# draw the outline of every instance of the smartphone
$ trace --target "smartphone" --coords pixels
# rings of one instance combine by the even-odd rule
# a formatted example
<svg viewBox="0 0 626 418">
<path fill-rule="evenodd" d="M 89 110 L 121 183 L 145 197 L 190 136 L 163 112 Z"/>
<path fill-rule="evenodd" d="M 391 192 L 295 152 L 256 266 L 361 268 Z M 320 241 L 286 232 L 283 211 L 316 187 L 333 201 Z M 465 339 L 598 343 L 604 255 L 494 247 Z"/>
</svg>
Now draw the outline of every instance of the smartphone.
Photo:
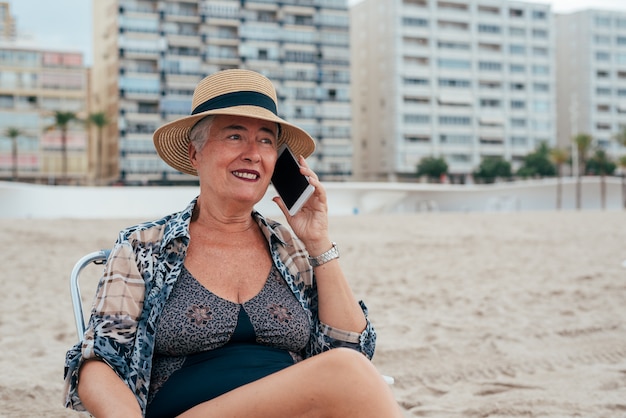
<svg viewBox="0 0 626 418">
<path fill-rule="evenodd" d="M 315 191 L 314 187 L 310 185 L 308 179 L 300 173 L 300 167 L 296 158 L 286 144 L 282 144 L 278 151 L 278 156 L 271 181 L 274 187 L 286 206 L 290 215 L 294 216 Z"/>
</svg>

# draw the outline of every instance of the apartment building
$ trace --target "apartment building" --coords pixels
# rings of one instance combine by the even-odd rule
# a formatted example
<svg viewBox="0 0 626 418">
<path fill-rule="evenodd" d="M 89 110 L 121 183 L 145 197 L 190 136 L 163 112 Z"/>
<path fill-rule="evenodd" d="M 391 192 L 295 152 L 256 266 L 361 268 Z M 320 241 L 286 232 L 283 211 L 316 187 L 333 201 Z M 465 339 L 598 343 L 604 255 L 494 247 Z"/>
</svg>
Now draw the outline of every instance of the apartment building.
<svg viewBox="0 0 626 418">
<path fill-rule="evenodd" d="M 0 41 L 0 179 L 12 178 L 14 166 L 12 140 L 7 134 L 10 127 L 15 129 L 20 133 L 17 137 L 17 167 L 19 180 L 48 183 L 65 182 L 82 183 L 86 181 L 89 169 L 88 146 L 88 137 L 85 126 L 80 124 L 69 124 L 65 138 L 66 152 L 64 152 L 63 137 L 59 129 L 46 129 L 55 124 L 54 111 L 73 112 L 85 118 L 88 89 L 88 74 L 83 62 L 83 56 L 80 52 L 43 50 L 30 46 L 20 46 L 19 42 Z M 66 169 L 63 168 L 64 153 L 66 157 Z"/>
<path fill-rule="evenodd" d="M 353 138 L 354 155 L 353 166 L 354 178 L 360 180 L 395 180 L 414 176 L 418 162 L 425 156 L 443 157 L 448 163 L 452 181 L 463 182 L 485 157 L 502 156 L 516 168 L 525 156 L 543 142 L 556 145 L 556 116 L 553 19 L 549 5 L 502 0 L 404 0 L 391 2 L 383 0 L 363 0 L 350 8 L 351 33 Z"/>
<path fill-rule="evenodd" d="M 16 26 L 15 19 L 10 11 L 10 4 L 7 2 L 0 2 L 0 39 L 8 40 L 9 39 L 15 39 L 16 35 Z"/>
<path fill-rule="evenodd" d="M 231 68 L 246 68 L 262 72 L 274 82 L 278 92 L 280 115 L 307 130 L 317 141 L 317 151 L 308 161 L 325 179 L 347 178 L 352 172 L 351 113 L 350 101 L 348 8 L 345 0 L 287 0 L 279 2 L 264 0 L 161 0 L 100 0 L 93 3 L 94 23 L 94 56 L 92 109 L 106 112 L 112 122 L 107 129 L 106 149 L 103 153 L 107 166 L 119 172 L 120 180 L 126 184 L 143 183 L 163 183 L 172 184 L 196 181 L 192 177 L 176 172 L 159 160 L 152 145 L 152 133 L 161 124 L 189 113 L 194 86 L 205 76 L 219 70 Z"/>
<path fill-rule="evenodd" d="M 556 64 L 558 99 L 558 143 L 564 147 L 572 145 L 572 138 L 579 133 L 589 133 L 594 139 L 595 145 L 606 149 L 615 155 L 623 151 L 612 138 L 619 132 L 626 128 L 626 12 L 598 10 L 585 10 L 579 12 L 555 15 L 557 34 L 557 57 Z"/>
</svg>

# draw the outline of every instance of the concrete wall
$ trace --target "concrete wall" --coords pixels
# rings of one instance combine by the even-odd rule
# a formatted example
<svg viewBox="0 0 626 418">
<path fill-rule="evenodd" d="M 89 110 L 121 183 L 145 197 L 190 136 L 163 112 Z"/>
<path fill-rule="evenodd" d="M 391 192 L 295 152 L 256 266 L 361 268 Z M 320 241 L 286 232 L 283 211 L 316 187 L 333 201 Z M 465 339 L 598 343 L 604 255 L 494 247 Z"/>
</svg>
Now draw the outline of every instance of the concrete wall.
<svg viewBox="0 0 626 418">
<path fill-rule="evenodd" d="M 387 183 L 326 183 L 330 215 L 347 215 L 361 213 L 388 213 L 434 211 L 531 211 L 556 210 L 556 179 L 547 179 L 489 185 L 454 185 Z M 4 182 L 0 182 L 0 218 L 129 218 L 150 219 L 183 209 L 199 191 L 194 187 L 93 187 L 47 186 Z M 600 179 L 596 177 L 585 177 L 582 184 L 583 210 L 601 210 Z M 610 210 L 622 210 L 621 182 L 619 178 L 606 178 L 606 208 Z M 564 178 L 562 208 L 566 210 L 575 210 L 576 181 L 572 178 Z M 257 210 L 268 216 L 276 217 L 282 214 L 270 199 L 277 194 L 270 188 L 264 199 L 257 206 Z"/>
</svg>

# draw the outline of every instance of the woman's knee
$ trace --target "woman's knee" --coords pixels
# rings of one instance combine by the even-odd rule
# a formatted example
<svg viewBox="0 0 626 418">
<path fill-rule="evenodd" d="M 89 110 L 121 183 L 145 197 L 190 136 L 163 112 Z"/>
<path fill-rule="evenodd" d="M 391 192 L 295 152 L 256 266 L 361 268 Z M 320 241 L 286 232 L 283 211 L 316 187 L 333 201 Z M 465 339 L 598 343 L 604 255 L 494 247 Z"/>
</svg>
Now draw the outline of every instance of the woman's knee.
<svg viewBox="0 0 626 418">
<path fill-rule="evenodd" d="M 375 384 L 382 378 L 376 369 L 368 358 L 358 351 L 347 348 L 337 348 L 325 353 L 326 357 L 326 363 L 325 368 L 331 376 L 335 379 L 345 380 L 345 383 L 354 383 L 363 384 L 373 380 Z"/>
</svg>

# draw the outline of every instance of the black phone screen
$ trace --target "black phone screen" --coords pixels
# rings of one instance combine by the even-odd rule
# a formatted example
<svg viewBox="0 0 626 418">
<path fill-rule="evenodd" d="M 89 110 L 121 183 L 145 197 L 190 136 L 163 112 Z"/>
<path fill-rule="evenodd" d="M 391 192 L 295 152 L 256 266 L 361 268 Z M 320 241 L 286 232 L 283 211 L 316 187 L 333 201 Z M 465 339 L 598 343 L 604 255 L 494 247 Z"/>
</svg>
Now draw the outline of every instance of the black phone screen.
<svg viewBox="0 0 626 418">
<path fill-rule="evenodd" d="M 309 185 L 308 181 L 300 172 L 299 166 L 289 150 L 285 149 L 278 157 L 272 177 L 272 183 L 288 209 L 292 208 Z"/>
</svg>

